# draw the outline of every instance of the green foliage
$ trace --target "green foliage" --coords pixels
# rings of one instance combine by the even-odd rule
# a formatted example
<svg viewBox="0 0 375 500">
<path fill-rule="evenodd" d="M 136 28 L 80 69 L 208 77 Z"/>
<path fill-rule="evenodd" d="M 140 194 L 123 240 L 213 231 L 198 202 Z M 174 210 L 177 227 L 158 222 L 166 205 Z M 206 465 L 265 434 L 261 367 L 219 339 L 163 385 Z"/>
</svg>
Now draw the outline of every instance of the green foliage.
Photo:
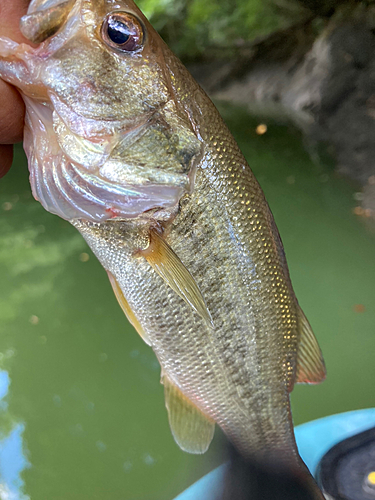
<svg viewBox="0 0 375 500">
<path fill-rule="evenodd" d="M 289 26 L 306 15 L 306 11 L 297 0 L 167 0 L 138 0 L 139 6 L 171 47 L 182 58 L 193 58 L 214 52 L 217 57 L 222 51 L 225 56 L 236 47 L 252 40 L 269 35 L 273 32 Z"/>
</svg>

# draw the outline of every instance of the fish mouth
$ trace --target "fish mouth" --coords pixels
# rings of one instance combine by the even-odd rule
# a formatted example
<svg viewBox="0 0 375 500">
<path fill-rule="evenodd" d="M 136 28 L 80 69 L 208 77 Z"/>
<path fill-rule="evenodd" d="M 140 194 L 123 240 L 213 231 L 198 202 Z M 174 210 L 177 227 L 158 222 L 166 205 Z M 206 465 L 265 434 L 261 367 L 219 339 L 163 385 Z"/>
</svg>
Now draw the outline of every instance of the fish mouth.
<svg viewBox="0 0 375 500">
<path fill-rule="evenodd" d="M 34 197 L 40 201 L 45 209 L 67 220 L 84 219 L 99 222 L 115 218 L 134 218 L 152 209 L 174 207 L 185 193 L 191 191 L 197 161 L 201 151 L 201 143 L 183 121 L 173 113 L 173 103 L 168 102 L 132 121 L 96 120 L 80 116 L 54 95 L 50 95 L 52 106 L 44 106 L 27 98 L 27 125 L 25 137 L 25 150 L 29 160 L 30 178 Z"/>
</svg>

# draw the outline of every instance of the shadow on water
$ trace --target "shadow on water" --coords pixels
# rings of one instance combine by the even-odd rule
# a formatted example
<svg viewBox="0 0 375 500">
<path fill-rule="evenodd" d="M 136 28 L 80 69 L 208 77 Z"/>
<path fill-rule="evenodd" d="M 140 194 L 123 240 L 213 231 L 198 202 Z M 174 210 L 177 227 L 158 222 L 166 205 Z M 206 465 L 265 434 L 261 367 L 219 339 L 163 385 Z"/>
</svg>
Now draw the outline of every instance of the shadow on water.
<svg viewBox="0 0 375 500">
<path fill-rule="evenodd" d="M 69 224 L 46 212 L 31 197 L 23 153 L 18 148 L 13 169 L 0 183 L 0 366 L 4 389 L 10 388 L 1 407 L 0 498 L 7 498 L 1 489 L 9 488 L 9 499 L 54 500 L 106 499 L 111 500 L 163 500 L 172 498 L 194 481 L 220 463 L 220 432 L 206 456 L 191 456 L 180 451 L 171 437 L 164 405 L 159 366 L 151 350 L 128 324 L 116 302 L 105 273 L 79 234 Z M 294 285 L 300 301 L 313 326 L 324 352 L 328 368 L 328 380 L 320 387 L 296 387 L 293 397 L 295 423 L 334 413 L 374 405 L 373 391 L 375 339 L 373 328 L 375 321 L 373 284 L 375 280 L 373 260 L 375 238 L 353 214 L 355 187 L 336 177 L 329 165 L 311 161 L 303 147 L 301 137 L 294 129 L 270 124 L 264 136 L 254 133 L 258 122 L 237 109 L 223 106 L 222 111 L 265 192 L 283 238 Z M 4 463 L 13 470 L 11 476 L 5 477 Z"/>
</svg>

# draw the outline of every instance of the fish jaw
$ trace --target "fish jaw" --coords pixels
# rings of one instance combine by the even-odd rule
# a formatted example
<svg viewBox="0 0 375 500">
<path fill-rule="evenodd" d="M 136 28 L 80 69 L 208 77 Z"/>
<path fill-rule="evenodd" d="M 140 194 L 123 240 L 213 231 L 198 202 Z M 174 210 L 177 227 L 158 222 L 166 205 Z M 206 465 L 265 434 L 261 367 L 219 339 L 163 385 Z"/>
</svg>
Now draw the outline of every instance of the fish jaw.
<svg viewBox="0 0 375 500">
<path fill-rule="evenodd" d="M 67 4 L 70 10 L 60 31 L 34 48 L 25 44 L 18 44 L 8 39 L 0 39 L 0 77 L 19 88 L 26 104 L 26 117 L 24 146 L 28 159 L 32 192 L 45 209 L 67 220 L 82 218 L 98 222 L 114 218 L 134 218 L 152 209 L 166 209 L 176 207 L 181 197 L 193 189 L 196 166 L 201 155 L 202 144 L 195 133 L 187 115 L 175 101 L 165 74 L 157 63 L 159 53 L 152 43 L 152 32 L 142 54 L 127 58 L 111 53 L 98 36 L 100 24 L 110 6 L 101 1 L 99 10 L 90 17 L 87 10 L 89 1 L 64 2 L 39 0 L 30 3 L 29 14 L 43 13 L 43 9 Z"/>
</svg>

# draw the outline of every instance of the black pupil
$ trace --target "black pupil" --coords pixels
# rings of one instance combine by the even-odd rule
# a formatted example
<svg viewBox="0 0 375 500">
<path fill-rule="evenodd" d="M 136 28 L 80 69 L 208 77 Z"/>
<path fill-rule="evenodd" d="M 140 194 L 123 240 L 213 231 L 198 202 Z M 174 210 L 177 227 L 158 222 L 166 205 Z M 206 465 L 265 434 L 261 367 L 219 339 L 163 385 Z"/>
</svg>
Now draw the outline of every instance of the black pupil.
<svg viewBox="0 0 375 500">
<path fill-rule="evenodd" d="M 111 18 L 108 23 L 108 35 L 111 40 L 117 45 L 121 45 L 125 43 L 129 40 L 131 34 L 128 26 L 122 22 L 116 19 Z"/>
</svg>

